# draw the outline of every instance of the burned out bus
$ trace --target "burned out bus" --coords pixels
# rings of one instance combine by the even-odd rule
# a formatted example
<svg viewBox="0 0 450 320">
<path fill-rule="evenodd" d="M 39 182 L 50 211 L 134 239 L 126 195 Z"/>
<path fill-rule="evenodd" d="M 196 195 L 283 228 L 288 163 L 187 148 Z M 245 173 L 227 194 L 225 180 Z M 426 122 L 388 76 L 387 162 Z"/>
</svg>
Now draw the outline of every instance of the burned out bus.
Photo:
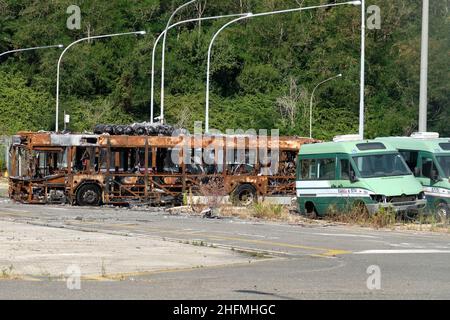
<svg viewBox="0 0 450 320">
<path fill-rule="evenodd" d="M 181 134 L 177 136 L 137 136 L 98 134 L 59 134 L 47 132 L 20 132 L 12 138 L 12 143 L 9 154 L 11 163 L 9 183 L 9 197 L 18 202 L 34 204 L 65 203 L 83 206 L 145 204 L 150 205 L 160 205 L 183 202 L 187 194 L 202 196 L 202 186 L 214 185 L 216 189 L 222 189 L 237 205 L 249 205 L 259 197 L 278 195 L 295 196 L 295 186 L 296 158 L 301 146 L 306 143 L 313 143 L 312 139 L 262 136 L 188 135 Z"/>
</svg>

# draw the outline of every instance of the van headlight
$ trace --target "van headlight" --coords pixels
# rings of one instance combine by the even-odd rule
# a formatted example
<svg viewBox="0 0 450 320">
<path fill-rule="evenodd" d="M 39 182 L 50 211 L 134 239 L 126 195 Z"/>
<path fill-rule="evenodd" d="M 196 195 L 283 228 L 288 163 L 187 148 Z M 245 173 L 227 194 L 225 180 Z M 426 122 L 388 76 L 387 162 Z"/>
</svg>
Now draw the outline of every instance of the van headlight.
<svg viewBox="0 0 450 320">
<path fill-rule="evenodd" d="M 420 192 L 422 193 L 419 193 L 418 198 L 418 200 L 426 200 L 426 196 L 424 192 Z"/>
</svg>

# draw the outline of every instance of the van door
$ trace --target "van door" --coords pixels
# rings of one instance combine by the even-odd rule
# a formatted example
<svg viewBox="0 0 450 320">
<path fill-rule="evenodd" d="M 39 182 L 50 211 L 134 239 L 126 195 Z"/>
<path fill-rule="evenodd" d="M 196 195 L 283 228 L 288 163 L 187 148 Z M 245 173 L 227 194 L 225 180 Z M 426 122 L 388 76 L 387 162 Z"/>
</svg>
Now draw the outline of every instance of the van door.
<svg viewBox="0 0 450 320">
<path fill-rule="evenodd" d="M 301 205 L 303 207 L 309 202 L 313 203 L 317 214 L 322 216 L 326 214 L 329 207 L 336 204 L 338 193 L 336 175 L 336 157 L 318 157 L 316 158 L 300 159 L 300 179 L 298 182 L 298 192 Z"/>
<path fill-rule="evenodd" d="M 338 171 L 336 184 L 338 189 L 338 209 L 343 212 L 348 211 L 352 208 L 353 204 L 353 199 L 350 191 L 353 186 L 351 179 L 352 176 L 355 176 L 355 172 L 350 160 L 347 155 L 338 156 L 338 163 L 337 171 Z"/>
<path fill-rule="evenodd" d="M 318 191 L 318 202 L 321 208 L 322 213 L 326 214 L 329 209 L 338 205 L 338 183 L 336 175 L 336 157 L 332 158 L 328 158 L 316 159 L 317 167 L 317 178 L 318 182 L 325 182 L 329 187 L 325 189 Z"/>
<path fill-rule="evenodd" d="M 420 175 L 418 178 L 421 183 L 424 187 L 432 187 L 434 183 L 432 179 L 432 174 L 436 167 L 434 164 L 434 161 L 431 155 L 423 154 L 421 152 L 419 165 L 420 171 Z"/>
</svg>

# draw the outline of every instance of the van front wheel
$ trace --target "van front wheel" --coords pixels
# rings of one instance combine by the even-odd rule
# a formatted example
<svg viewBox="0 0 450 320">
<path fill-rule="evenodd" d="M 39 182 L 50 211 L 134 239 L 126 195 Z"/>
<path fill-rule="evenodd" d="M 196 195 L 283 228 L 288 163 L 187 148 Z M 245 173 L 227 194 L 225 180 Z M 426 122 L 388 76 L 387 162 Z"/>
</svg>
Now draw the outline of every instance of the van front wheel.
<svg viewBox="0 0 450 320">
<path fill-rule="evenodd" d="M 444 222 L 448 220 L 450 217 L 449 213 L 449 209 L 448 204 L 440 202 L 436 207 L 436 217 L 440 222 Z"/>
</svg>

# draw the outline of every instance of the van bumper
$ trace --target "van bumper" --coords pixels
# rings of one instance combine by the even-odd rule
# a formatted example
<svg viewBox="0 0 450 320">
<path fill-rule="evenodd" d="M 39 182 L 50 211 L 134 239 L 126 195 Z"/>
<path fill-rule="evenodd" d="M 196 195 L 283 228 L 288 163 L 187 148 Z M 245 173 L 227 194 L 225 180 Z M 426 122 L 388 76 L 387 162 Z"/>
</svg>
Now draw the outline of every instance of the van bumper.
<svg viewBox="0 0 450 320">
<path fill-rule="evenodd" d="M 427 204 L 427 200 L 426 199 L 422 199 L 422 200 L 413 201 L 409 202 L 387 203 L 385 203 L 365 204 L 370 214 L 374 214 L 380 210 L 381 209 L 391 209 L 395 211 L 396 212 L 417 212 L 425 208 Z"/>
</svg>

